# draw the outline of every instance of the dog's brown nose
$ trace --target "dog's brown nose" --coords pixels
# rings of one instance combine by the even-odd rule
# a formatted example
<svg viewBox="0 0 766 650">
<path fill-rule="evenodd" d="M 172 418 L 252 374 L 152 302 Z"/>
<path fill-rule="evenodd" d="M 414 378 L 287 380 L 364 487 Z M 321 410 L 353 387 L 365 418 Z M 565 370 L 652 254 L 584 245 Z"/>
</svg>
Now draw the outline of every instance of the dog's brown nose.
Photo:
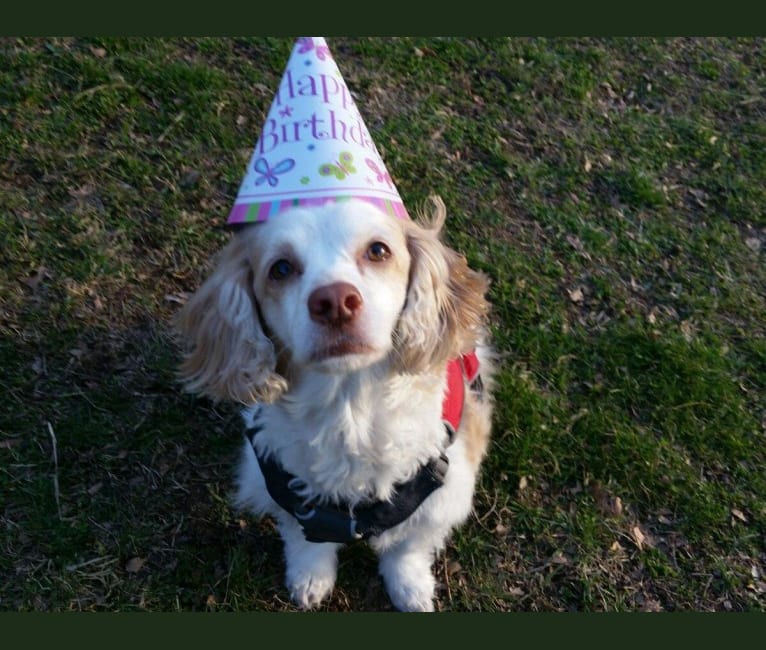
<svg viewBox="0 0 766 650">
<path fill-rule="evenodd" d="M 355 286 L 345 282 L 338 282 L 317 288 L 310 295 L 308 301 L 308 307 L 311 319 L 316 322 L 325 325 L 340 326 L 352 322 L 357 316 L 363 304 L 362 298 Z"/>
</svg>

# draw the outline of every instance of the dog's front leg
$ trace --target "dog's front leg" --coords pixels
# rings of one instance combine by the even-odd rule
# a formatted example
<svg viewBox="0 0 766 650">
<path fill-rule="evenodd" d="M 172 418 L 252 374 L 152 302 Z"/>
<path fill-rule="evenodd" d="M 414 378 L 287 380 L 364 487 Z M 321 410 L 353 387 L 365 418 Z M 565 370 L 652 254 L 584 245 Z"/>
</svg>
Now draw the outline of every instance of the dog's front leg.
<svg viewBox="0 0 766 650">
<path fill-rule="evenodd" d="M 393 604 L 401 612 L 434 612 L 433 600 L 435 587 L 435 581 L 432 571 L 432 564 L 434 559 L 433 546 L 429 544 L 418 545 L 411 540 L 407 540 L 380 553 L 379 562 L 379 570 L 384 580 L 388 594 Z"/>
<path fill-rule="evenodd" d="M 334 587 L 337 573 L 337 552 L 341 545 L 334 543 L 313 543 L 306 540 L 299 524 L 289 514 L 278 519 L 278 526 L 285 545 L 286 573 L 286 586 L 294 603 L 304 609 L 309 609 L 317 606 L 330 595 Z"/>
</svg>

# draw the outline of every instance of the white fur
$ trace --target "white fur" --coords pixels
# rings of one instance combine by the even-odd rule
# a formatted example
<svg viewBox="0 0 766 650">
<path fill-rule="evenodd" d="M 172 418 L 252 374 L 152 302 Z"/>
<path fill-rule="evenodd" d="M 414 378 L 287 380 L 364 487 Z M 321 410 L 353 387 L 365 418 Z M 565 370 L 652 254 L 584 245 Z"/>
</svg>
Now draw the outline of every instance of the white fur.
<svg viewBox="0 0 766 650">
<path fill-rule="evenodd" d="M 189 305 L 180 329 L 210 356 L 231 357 L 228 346 L 219 354 L 221 342 L 205 339 L 224 336 L 249 340 L 247 357 L 263 347 L 265 338 L 271 337 L 273 347 L 262 352 L 265 369 L 248 357 L 238 361 L 252 383 L 275 374 L 275 356 L 282 358 L 283 369 L 268 397 L 246 407 L 243 416 L 248 427 L 257 419 L 262 431 L 255 438 L 260 452 L 273 455 L 286 470 L 304 481 L 306 497 L 331 502 L 390 498 L 395 484 L 411 478 L 422 465 L 445 449 L 446 437 L 441 414 L 447 356 L 455 356 L 479 344 L 480 330 L 473 325 L 456 333 L 463 303 L 449 295 L 450 251 L 437 240 L 440 218 L 431 232 L 381 213 L 366 203 L 350 202 L 313 210 L 297 209 L 250 229 L 231 252 L 244 258 L 244 265 L 222 263 L 217 286 L 203 287 L 196 303 Z M 490 405 L 468 392 L 466 408 L 487 409 L 477 432 L 462 429 L 446 452 L 450 462 L 444 485 L 431 494 L 409 519 L 369 541 L 380 557 L 379 567 L 394 607 L 404 611 L 432 611 L 435 583 L 431 567 L 436 553 L 443 548 L 450 531 L 470 514 L 479 462 L 486 448 Z M 315 607 L 331 594 L 336 578 L 338 544 L 307 542 L 297 522 L 270 498 L 250 441 L 244 443 L 237 479 L 236 505 L 257 514 L 274 516 L 285 544 L 286 584 L 292 598 L 301 608 Z M 361 352 L 326 354 L 327 342 L 340 336 L 334 329 L 311 318 L 307 304 L 314 290 L 340 281 L 358 289 L 362 304 L 342 339 L 363 346 Z M 221 359 L 216 371 L 208 369 L 204 357 L 185 373 L 194 390 L 226 384 L 219 377 L 232 366 L 229 358 Z M 274 281 L 268 271 L 278 259 L 288 259 L 297 271 L 290 279 Z M 391 249 L 391 259 L 372 263 L 365 255 L 371 243 L 381 241 Z M 228 328 L 223 335 L 216 321 L 209 336 L 202 332 L 212 318 L 196 313 L 220 308 Z M 422 337 L 429 352 L 425 360 L 405 350 L 407 340 Z M 239 325 L 255 330 L 245 335 L 228 330 Z M 452 337 L 454 349 L 446 350 L 446 342 L 428 339 Z M 421 317 L 431 331 L 419 331 L 416 319 Z M 242 266 L 248 267 L 248 285 L 235 273 L 243 273 Z M 204 298 L 215 289 L 220 303 Z M 208 393 L 221 398 L 221 389 L 209 388 Z M 251 393 L 231 390 L 231 398 Z M 413 301 L 417 303 L 418 314 L 411 313 Z M 479 311 L 484 297 L 476 296 Z M 485 360 L 483 374 L 491 367 Z"/>
</svg>

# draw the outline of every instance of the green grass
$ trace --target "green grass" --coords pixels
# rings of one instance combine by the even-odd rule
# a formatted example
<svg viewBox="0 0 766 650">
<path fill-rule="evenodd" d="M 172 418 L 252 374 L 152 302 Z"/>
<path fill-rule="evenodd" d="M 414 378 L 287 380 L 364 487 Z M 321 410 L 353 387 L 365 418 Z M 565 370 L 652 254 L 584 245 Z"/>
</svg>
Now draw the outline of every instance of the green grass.
<svg viewBox="0 0 766 650">
<path fill-rule="evenodd" d="M 448 241 L 492 278 L 492 336 L 503 357 L 492 446 L 477 492 L 475 514 L 436 562 L 440 610 L 551 611 L 766 610 L 766 324 L 766 128 L 763 121 L 766 56 L 763 39 L 620 39 L 336 38 L 329 43 L 406 202 L 414 207 L 435 191 L 449 208 Z M 2 39 L 0 53 L 0 392 L 0 610 L 288 610 L 280 542 L 271 522 L 250 520 L 231 510 L 228 499 L 242 429 L 235 409 L 184 396 L 174 378 L 179 357 L 169 324 L 183 297 L 197 287 L 228 236 L 222 227 L 289 53 L 291 39 Z M 342 552 L 338 586 L 326 610 L 390 609 L 370 549 L 357 545 Z"/>
</svg>

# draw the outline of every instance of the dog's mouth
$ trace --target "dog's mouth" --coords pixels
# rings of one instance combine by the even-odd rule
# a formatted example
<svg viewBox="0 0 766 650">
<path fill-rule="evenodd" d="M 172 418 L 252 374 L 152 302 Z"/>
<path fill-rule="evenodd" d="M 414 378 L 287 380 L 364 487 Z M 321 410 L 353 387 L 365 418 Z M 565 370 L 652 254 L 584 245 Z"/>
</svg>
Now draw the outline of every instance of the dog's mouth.
<svg viewBox="0 0 766 650">
<path fill-rule="evenodd" d="M 325 331 L 316 339 L 310 359 L 313 363 L 319 363 L 330 360 L 339 360 L 345 357 L 362 356 L 368 356 L 377 352 L 377 348 L 356 332 L 352 331 L 335 331 L 331 332 Z"/>
<path fill-rule="evenodd" d="M 363 355 L 375 352 L 373 347 L 363 342 L 357 340 L 344 337 L 333 341 L 328 342 L 316 349 L 313 353 L 311 359 L 314 362 L 321 362 L 330 359 L 353 355 Z"/>
</svg>

